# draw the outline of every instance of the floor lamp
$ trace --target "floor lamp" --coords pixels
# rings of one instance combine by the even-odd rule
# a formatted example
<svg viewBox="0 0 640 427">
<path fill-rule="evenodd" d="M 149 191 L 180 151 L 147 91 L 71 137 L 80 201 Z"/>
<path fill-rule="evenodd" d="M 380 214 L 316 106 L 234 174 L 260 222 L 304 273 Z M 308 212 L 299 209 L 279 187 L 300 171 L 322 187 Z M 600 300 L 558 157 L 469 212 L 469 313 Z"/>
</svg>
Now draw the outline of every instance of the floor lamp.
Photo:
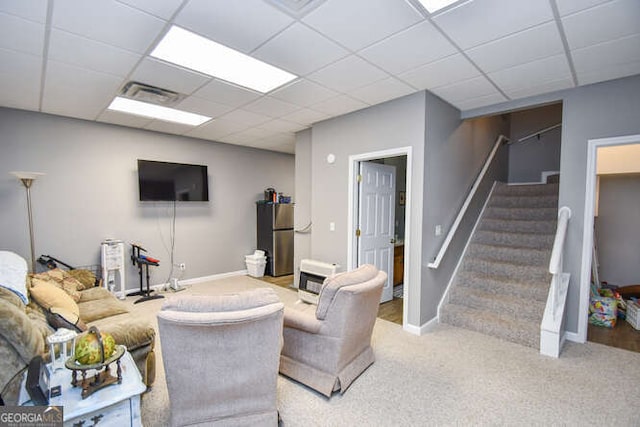
<svg viewBox="0 0 640 427">
<path fill-rule="evenodd" d="M 36 264 L 34 240 L 33 223 L 32 215 L 31 196 L 30 189 L 32 184 L 34 180 L 40 176 L 44 175 L 43 173 L 33 172 L 28 172 L 16 171 L 10 173 L 18 178 L 26 188 L 27 199 L 28 217 L 28 221 L 30 237 L 31 265 L 31 272 L 34 273 L 36 272 Z"/>
</svg>

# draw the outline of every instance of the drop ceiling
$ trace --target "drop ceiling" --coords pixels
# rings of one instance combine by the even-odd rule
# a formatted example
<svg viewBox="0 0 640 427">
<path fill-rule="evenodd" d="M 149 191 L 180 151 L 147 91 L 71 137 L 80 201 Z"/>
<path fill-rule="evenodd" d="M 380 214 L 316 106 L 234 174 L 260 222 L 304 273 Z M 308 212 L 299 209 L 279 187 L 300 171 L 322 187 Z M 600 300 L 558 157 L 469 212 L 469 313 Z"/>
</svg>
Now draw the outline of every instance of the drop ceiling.
<svg viewBox="0 0 640 427">
<path fill-rule="evenodd" d="M 640 0 L 462 0 L 431 15 L 415 0 L 98 0 L 1 0 L 0 5 L 0 106 L 29 110 L 283 152 L 294 153 L 295 133 L 316 122 L 427 89 L 463 111 L 507 101 L 640 73 Z M 148 56 L 172 25 L 177 25 L 300 76 L 291 83 L 264 95 Z M 177 92 L 184 96 L 176 108 L 214 118 L 197 128 L 106 110 L 115 96 L 131 80 Z"/>
</svg>

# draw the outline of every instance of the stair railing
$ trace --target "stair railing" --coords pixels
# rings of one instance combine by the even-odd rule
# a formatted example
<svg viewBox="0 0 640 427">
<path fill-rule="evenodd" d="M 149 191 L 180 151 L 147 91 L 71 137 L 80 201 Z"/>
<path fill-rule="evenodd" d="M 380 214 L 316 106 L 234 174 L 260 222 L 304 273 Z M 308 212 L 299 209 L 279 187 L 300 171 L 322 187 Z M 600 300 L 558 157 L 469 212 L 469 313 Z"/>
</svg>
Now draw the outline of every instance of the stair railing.
<svg viewBox="0 0 640 427">
<path fill-rule="evenodd" d="M 509 138 L 503 135 L 499 135 L 492 150 L 488 156 L 484 164 L 459 211 L 457 216 L 448 233 L 437 255 L 432 262 L 428 264 L 428 267 L 432 269 L 437 269 L 439 266 L 465 214 L 488 169 L 493 160 L 498 149 L 503 142 L 508 142 Z"/>
<path fill-rule="evenodd" d="M 572 214 L 569 207 L 563 205 L 558 212 L 558 222 L 552 251 L 549 264 L 549 271 L 552 276 L 546 307 L 541 324 L 540 347 L 541 354 L 554 357 L 558 357 L 564 341 L 564 337 L 561 332 L 570 274 L 563 271 L 563 256 L 568 224 Z"/>
</svg>

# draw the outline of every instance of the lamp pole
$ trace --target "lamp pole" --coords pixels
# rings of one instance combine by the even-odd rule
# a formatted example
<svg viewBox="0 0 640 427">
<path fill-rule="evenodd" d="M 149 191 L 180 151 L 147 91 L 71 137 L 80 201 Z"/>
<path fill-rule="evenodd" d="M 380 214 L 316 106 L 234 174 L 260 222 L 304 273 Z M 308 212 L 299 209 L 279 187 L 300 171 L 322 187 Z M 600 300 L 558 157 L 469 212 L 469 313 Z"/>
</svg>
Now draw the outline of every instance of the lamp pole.
<svg viewBox="0 0 640 427">
<path fill-rule="evenodd" d="M 27 198 L 28 220 L 30 239 L 31 267 L 31 272 L 34 273 L 36 272 L 36 268 L 35 247 L 34 239 L 33 222 L 31 198 L 31 194 L 30 189 L 35 179 L 39 176 L 43 175 L 42 173 L 26 172 L 10 172 L 14 175 L 21 181 L 24 186 L 26 190 Z"/>
</svg>

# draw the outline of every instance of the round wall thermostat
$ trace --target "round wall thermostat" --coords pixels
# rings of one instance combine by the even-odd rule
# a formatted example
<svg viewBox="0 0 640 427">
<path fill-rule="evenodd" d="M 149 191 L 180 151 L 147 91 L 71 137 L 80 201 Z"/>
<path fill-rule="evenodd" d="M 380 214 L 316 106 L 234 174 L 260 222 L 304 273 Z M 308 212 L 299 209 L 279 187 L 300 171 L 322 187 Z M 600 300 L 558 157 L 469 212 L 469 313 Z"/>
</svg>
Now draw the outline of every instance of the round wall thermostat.
<svg viewBox="0 0 640 427">
<path fill-rule="evenodd" d="M 328 154 L 327 157 L 327 161 L 329 164 L 333 164 L 335 162 L 336 158 L 334 154 Z"/>
</svg>

